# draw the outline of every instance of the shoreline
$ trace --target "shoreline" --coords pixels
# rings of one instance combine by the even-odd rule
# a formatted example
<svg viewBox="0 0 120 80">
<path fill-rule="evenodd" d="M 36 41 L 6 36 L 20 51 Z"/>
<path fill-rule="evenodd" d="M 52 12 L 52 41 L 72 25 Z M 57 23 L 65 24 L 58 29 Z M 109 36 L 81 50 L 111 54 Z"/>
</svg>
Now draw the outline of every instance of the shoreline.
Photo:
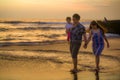
<svg viewBox="0 0 120 80">
<path fill-rule="evenodd" d="M 31 46 L 44 45 L 57 44 L 63 43 L 68 41 L 64 40 L 52 40 L 50 41 L 33 41 L 19 42 L 12 42 L 8 41 L 0 42 L 0 47 L 9 46 Z M 112 36 L 106 38 L 111 39 L 120 39 L 119 35 L 118 37 L 110 37 Z"/>
<path fill-rule="evenodd" d="M 95 67 L 94 55 L 92 53 L 91 47 L 91 43 L 89 44 L 88 49 L 83 49 L 82 45 L 78 56 L 78 67 L 81 71 L 79 73 L 75 74 L 71 74 L 69 71 L 72 67 L 72 60 L 69 51 L 69 44 L 65 41 L 66 42 L 55 43 L 43 45 L 39 45 L 29 46 L 31 45 L 25 46 L 21 46 L 17 45 L 0 47 L 0 79 L 3 80 L 80 80 L 78 79 L 85 80 L 98 80 L 98 78 L 101 80 L 119 80 L 120 78 L 119 73 L 120 75 L 120 50 L 119 46 L 120 44 L 119 42 L 120 38 L 111 38 L 113 39 L 109 39 L 111 46 L 108 50 L 105 45 L 105 48 L 102 55 L 101 56 L 100 71 L 96 76 L 96 72 L 94 71 L 93 71 Z"/>
</svg>

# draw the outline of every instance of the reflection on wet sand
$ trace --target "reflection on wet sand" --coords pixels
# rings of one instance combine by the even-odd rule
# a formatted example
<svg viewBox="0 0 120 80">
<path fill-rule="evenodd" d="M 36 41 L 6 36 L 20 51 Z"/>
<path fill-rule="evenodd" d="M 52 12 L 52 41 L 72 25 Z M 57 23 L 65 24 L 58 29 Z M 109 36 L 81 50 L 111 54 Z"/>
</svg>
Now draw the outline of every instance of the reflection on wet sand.
<svg viewBox="0 0 120 80">
<path fill-rule="evenodd" d="M 95 72 L 95 80 L 100 80 L 99 73 L 99 71 L 97 69 Z M 71 80 L 79 80 L 78 77 L 78 73 L 74 73 L 73 75 L 72 73 L 73 79 Z M 88 79 L 87 78 L 87 80 L 88 80 Z"/>
<path fill-rule="evenodd" d="M 95 67 L 95 63 L 94 56 L 91 51 L 91 46 L 92 46 L 91 42 L 90 45 L 87 50 L 83 49 L 83 47 L 82 46 L 78 56 L 78 68 L 83 71 L 78 72 L 80 73 L 74 74 L 70 74 L 69 69 L 71 69 L 72 63 L 71 57 L 68 50 L 69 46 L 68 43 L 64 42 L 52 42 L 48 44 L 44 44 L 35 42 L 26 43 L 22 42 L 12 42 L 16 44 L 5 46 L 1 46 L 1 43 L 0 46 L 0 80 L 102 80 L 120 80 L 120 75 L 119 77 L 120 71 L 120 66 L 119 68 L 120 62 L 120 58 L 119 41 L 120 39 L 116 38 L 114 39 L 109 39 L 109 40 L 111 43 L 111 48 L 109 49 L 105 48 L 105 49 L 102 55 L 101 54 L 100 72 L 101 73 L 97 72 L 94 71 Z M 99 79 L 99 75 L 100 73 L 100 78 Z M 112 63 L 112 67 L 111 65 Z M 52 71 L 52 75 L 51 73 Z"/>
<path fill-rule="evenodd" d="M 95 74 L 96 79 L 94 80 L 100 80 L 99 77 L 99 71 L 97 70 L 96 69 Z"/>
<path fill-rule="evenodd" d="M 71 75 L 73 75 L 73 80 L 78 80 L 78 75 L 79 74 L 75 73 Z"/>
</svg>

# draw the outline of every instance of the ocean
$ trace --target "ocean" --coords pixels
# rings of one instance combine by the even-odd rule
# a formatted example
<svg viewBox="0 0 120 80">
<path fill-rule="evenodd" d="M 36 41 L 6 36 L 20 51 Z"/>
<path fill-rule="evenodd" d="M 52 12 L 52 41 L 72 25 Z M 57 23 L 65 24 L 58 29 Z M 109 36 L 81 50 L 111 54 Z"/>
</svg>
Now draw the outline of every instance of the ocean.
<svg viewBox="0 0 120 80">
<path fill-rule="evenodd" d="M 66 40 L 65 28 L 65 24 L 67 23 L 63 22 L 47 22 L 49 21 L 43 22 L 26 22 L 18 21 L 20 22 L 16 21 L 13 22 L 11 21 L 7 22 L 1 22 L 0 25 L 0 42 L 3 43 L 3 42 L 6 43 L 11 42 L 9 43 L 18 42 L 44 42 L 57 41 L 61 41 Z M 89 27 L 90 21 L 85 21 L 87 22 L 81 22 L 81 24 L 83 24 L 86 28 L 87 29 Z M 107 34 L 107 36 L 119 36 L 117 35 L 111 34 Z"/>
</svg>

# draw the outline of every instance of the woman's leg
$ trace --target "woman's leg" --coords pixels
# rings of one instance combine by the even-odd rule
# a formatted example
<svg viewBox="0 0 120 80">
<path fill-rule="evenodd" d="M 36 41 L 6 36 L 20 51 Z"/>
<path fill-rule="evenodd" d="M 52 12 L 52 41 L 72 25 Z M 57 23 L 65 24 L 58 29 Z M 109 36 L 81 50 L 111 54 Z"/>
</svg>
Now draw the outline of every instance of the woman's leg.
<svg viewBox="0 0 120 80">
<path fill-rule="evenodd" d="M 96 69 L 99 70 L 99 69 L 100 57 L 99 55 L 96 55 L 95 59 L 96 63 Z"/>
<path fill-rule="evenodd" d="M 96 69 L 99 70 L 100 57 L 101 54 L 104 48 L 104 44 L 103 44 L 99 45 L 99 46 L 95 52 L 96 58 L 95 56 L 96 65 Z"/>
</svg>

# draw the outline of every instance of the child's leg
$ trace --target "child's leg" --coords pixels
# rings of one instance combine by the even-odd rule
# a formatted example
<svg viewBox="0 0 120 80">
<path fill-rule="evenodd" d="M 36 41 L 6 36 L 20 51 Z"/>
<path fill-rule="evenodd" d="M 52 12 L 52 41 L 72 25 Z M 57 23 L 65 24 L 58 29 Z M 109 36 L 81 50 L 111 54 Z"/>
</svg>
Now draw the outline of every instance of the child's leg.
<svg viewBox="0 0 120 80">
<path fill-rule="evenodd" d="M 70 39 L 70 32 L 68 32 L 67 35 L 67 40 L 69 43 Z"/>
<path fill-rule="evenodd" d="M 96 55 L 95 59 L 96 63 L 96 69 L 99 70 L 99 69 L 100 57 L 99 55 Z"/>
</svg>

